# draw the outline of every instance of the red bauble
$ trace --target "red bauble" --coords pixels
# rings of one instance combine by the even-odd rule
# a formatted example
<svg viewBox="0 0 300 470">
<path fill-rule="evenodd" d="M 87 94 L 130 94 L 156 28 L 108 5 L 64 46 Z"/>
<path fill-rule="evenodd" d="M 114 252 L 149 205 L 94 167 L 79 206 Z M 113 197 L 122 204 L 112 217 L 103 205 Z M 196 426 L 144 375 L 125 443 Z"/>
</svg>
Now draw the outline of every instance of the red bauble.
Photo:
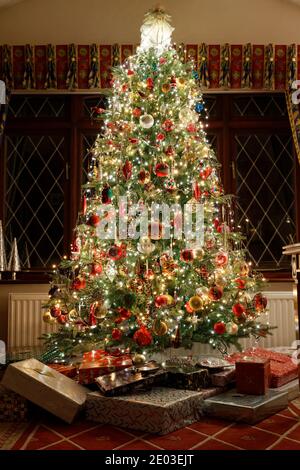
<svg viewBox="0 0 300 470">
<path fill-rule="evenodd" d="M 221 287 L 217 286 L 212 286 L 214 287 L 211 287 L 208 293 L 208 295 L 211 300 L 216 301 L 220 300 L 223 294 L 223 289 Z"/>
<path fill-rule="evenodd" d="M 222 267 L 227 265 L 228 263 L 228 254 L 224 252 L 221 252 L 217 254 L 215 258 L 215 263 L 218 267 Z"/>
<path fill-rule="evenodd" d="M 101 264 L 97 264 L 95 263 L 93 264 L 92 265 L 90 274 L 93 276 L 98 275 L 102 274 L 103 268 Z"/>
<path fill-rule="evenodd" d="M 128 89 L 128 85 L 127 84 L 123 84 L 121 88 L 122 93 L 123 92 L 126 92 Z"/>
<path fill-rule="evenodd" d="M 194 259 L 194 255 L 192 250 L 189 249 L 185 249 L 181 251 L 180 257 L 182 261 L 187 262 L 192 262 Z"/>
<path fill-rule="evenodd" d="M 192 133 L 196 132 L 197 128 L 195 124 L 193 123 L 189 123 L 186 128 L 188 132 Z"/>
<path fill-rule="evenodd" d="M 67 315 L 62 314 L 62 316 L 61 314 L 58 318 L 57 316 L 57 321 L 58 323 L 63 325 L 64 323 L 65 325 L 68 319 Z"/>
<path fill-rule="evenodd" d="M 89 218 L 87 223 L 89 223 L 87 224 L 93 227 L 97 227 L 99 224 L 101 220 L 99 216 L 96 214 L 92 214 Z"/>
<path fill-rule="evenodd" d="M 61 316 L 62 312 L 60 308 L 56 306 L 55 306 L 50 309 L 50 313 L 53 318 L 59 318 L 57 317 Z"/>
<path fill-rule="evenodd" d="M 266 309 L 267 305 L 268 302 L 266 297 L 262 296 L 263 295 L 259 293 L 255 295 L 253 299 L 255 308 L 258 312 L 262 311 Z"/>
<path fill-rule="evenodd" d="M 113 340 L 118 341 L 120 341 L 122 337 L 122 331 L 120 329 L 116 328 L 115 327 L 112 331 L 112 336 Z"/>
<path fill-rule="evenodd" d="M 80 290 L 85 288 L 86 286 L 86 282 L 85 278 L 78 277 L 74 279 L 71 286 L 73 290 Z"/>
<path fill-rule="evenodd" d="M 215 333 L 220 335 L 225 333 L 226 331 L 226 326 L 224 322 L 218 322 L 214 324 L 214 329 Z"/>
<path fill-rule="evenodd" d="M 134 108 L 132 112 L 133 116 L 136 117 L 140 117 L 142 113 L 142 110 L 139 108 Z"/>
<path fill-rule="evenodd" d="M 167 119 L 163 122 L 162 127 L 166 132 L 171 132 L 174 128 L 175 126 L 172 120 L 168 119 Z"/>
<path fill-rule="evenodd" d="M 127 75 L 130 76 L 134 75 L 134 71 L 130 69 L 127 70 Z"/>
<path fill-rule="evenodd" d="M 237 303 L 233 305 L 232 309 L 233 313 L 237 318 L 241 318 L 245 313 L 246 312 L 245 308 L 242 304 L 238 303 Z"/>
<path fill-rule="evenodd" d="M 162 294 L 163 295 L 158 295 L 155 299 L 155 306 L 158 308 L 168 305 L 168 297 L 166 295 Z"/>
<path fill-rule="evenodd" d="M 160 57 L 159 62 L 161 65 L 166 63 L 167 59 L 164 57 Z"/>
<path fill-rule="evenodd" d="M 151 332 L 144 326 L 142 326 L 134 333 L 133 338 L 133 339 L 138 345 L 143 347 L 146 346 L 150 345 L 152 342 L 152 337 Z"/>
<path fill-rule="evenodd" d="M 132 163 L 128 160 L 127 159 L 124 165 L 123 164 L 122 172 L 125 179 L 128 180 L 131 178 L 132 174 L 132 170 L 133 166 Z"/>
<path fill-rule="evenodd" d="M 148 89 L 152 90 L 154 86 L 154 82 L 152 78 L 150 76 L 148 79 L 147 77 L 146 84 Z"/>
<path fill-rule="evenodd" d="M 124 254 L 122 246 L 120 246 L 114 245 L 110 247 L 107 253 L 108 257 L 111 259 L 115 261 L 121 259 L 124 255 Z"/>
<path fill-rule="evenodd" d="M 165 134 L 163 133 L 158 133 L 156 137 L 156 140 L 159 141 L 164 141 L 165 139 Z"/>
<path fill-rule="evenodd" d="M 239 278 L 238 279 L 234 279 L 236 280 L 234 281 L 238 288 L 241 289 L 245 289 L 246 283 L 247 282 L 243 279 Z"/>
<path fill-rule="evenodd" d="M 157 177 L 168 177 L 169 173 L 169 168 L 168 164 L 164 163 L 158 163 L 155 168 L 155 173 Z"/>
</svg>

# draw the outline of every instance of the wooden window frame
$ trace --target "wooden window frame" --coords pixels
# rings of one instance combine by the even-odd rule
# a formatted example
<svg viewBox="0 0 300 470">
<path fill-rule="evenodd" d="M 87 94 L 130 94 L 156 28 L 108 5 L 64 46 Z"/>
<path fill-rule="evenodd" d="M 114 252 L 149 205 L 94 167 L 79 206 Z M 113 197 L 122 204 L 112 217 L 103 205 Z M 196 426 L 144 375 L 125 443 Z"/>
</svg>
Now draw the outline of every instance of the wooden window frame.
<svg viewBox="0 0 300 470">
<path fill-rule="evenodd" d="M 68 136 L 69 146 L 69 179 L 68 192 L 65 199 L 65 213 L 64 248 L 65 254 L 69 254 L 73 231 L 75 226 L 80 205 L 80 190 L 82 174 L 82 140 L 84 135 L 89 134 L 93 135 L 99 133 L 100 125 L 84 115 L 84 99 L 91 98 L 96 95 L 87 93 L 88 94 L 68 94 L 68 111 L 65 118 L 28 119 L 18 118 L 8 119 L 6 126 L 6 134 L 23 131 L 32 133 L 53 132 L 61 132 Z M 276 121 L 276 128 L 284 130 L 290 129 L 288 119 L 252 119 L 233 116 L 232 109 L 232 95 L 228 93 L 216 93 L 217 115 L 208 120 L 207 132 L 217 135 L 217 150 L 222 166 L 221 172 L 225 193 L 235 194 L 235 183 L 232 172 L 232 164 L 234 159 L 233 134 L 245 130 L 266 130 L 274 128 L 274 121 Z M 8 277 L 0 282 L 5 283 L 15 282 L 26 283 L 48 283 L 49 277 L 46 270 L 34 269 L 28 272 L 21 272 L 17 274 L 17 281 L 11 281 Z M 297 239 L 300 240 L 300 192 L 296 192 L 296 186 L 300 179 L 300 170 L 295 154 L 295 204 Z M 5 152 L 3 147 L 0 151 L 0 179 L 2 183 L 0 187 L 0 199 L 2 203 L 0 207 L 0 219 L 3 219 L 4 209 L 5 181 Z M 291 275 L 289 271 L 280 272 L 265 272 L 265 277 L 272 281 L 291 281 Z M 239 93 L 240 97 L 245 94 Z"/>
</svg>

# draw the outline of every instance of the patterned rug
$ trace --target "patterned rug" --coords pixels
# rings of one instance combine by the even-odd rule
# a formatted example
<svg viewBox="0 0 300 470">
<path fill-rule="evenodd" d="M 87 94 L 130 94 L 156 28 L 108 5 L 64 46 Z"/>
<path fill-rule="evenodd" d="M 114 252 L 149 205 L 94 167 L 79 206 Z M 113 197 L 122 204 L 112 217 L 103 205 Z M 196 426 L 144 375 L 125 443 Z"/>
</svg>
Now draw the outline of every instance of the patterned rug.
<svg viewBox="0 0 300 470">
<path fill-rule="evenodd" d="M 7 450 L 12 448 L 26 431 L 30 425 L 29 423 L 0 423 L 0 450 Z"/>
<path fill-rule="evenodd" d="M 252 426 L 240 423 L 233 423 L 219 419 L 205 418 L 187 427 L 163 436 L 149 434 L 142 432 L 126 430 L 113 426 L 88 422 L 83 419 L 77 421 L 69 425 L 46 413 L 34 418 L 30 423 L 14 424 L 0 424 L 0 449 L 27 450 L 300 450 L 300 418 L 287 409 Z"/>
</svg>

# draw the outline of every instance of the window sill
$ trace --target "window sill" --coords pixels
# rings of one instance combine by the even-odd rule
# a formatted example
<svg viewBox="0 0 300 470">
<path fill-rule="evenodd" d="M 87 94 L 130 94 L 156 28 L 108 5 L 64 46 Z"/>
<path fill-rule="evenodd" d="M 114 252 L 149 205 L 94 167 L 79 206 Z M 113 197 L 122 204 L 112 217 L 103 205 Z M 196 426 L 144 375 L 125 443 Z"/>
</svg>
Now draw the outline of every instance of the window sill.
<svg viewBox="0 0 300 470">
<path fill-rule="evenodd" d="M 1 275 L 0 284 L 13 284 L 11 285 L 18 284 L 46 284 L 50 282 L 50 277 L 48 271 L 21 271 L 16 273 L 16 279 L 13 281 L 11 272 L 2 272 Z"/>
</svg>

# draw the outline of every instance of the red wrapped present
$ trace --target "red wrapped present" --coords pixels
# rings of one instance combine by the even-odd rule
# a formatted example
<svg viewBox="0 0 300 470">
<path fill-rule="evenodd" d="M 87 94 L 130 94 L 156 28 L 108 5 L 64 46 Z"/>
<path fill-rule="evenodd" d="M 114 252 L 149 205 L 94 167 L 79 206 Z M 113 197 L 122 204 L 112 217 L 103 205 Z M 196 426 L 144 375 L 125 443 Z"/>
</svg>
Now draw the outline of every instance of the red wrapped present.
<svg viewBox="0 0 300 470">
<path fill-rule="evenodd" d="M 261 348 L 252 348 L 242 353 L 236 353 L 232 355 L 227 358 L 230 362 L 235 362 L 245 356 L 252 356 L 270 359 L 270 369 L 271 373 L 270 380 L 270 388 L 277 388 L 298 378 L 298 366 L 293 361 L 290 357 L 284 354 L 268 350 Z"/>
<path fill-rule="evenodd" d="M 115 360 L 118 361 L 119 359 L 126 360 L 131 360 L 131 356 L 128 354 L 123 354 L 119 351 L 121 350 L 109 351 L 109 352 L 105 350 L 100 349 L 98 350 L 94 350 L 87 352 L 83 354 L 83 362 L 104 361 L 104 363 L 108 357 L 111 361 Z"/>
<path fill-rule="evenodd" d="M 267 393 L 269 387 L 270 375 L 270 360 L 266 358 L 263 358 L 252 356 L 242 358 L 236 362 L 236 388 L 238 393 L 250 395 L 263 395 Z"/>
<path fill-rule="evenodd" d="M 77 373 L 77 369 L 76 366 L 53 363 L 54 364 L 48 364 L 48 366 L 66 376 L 67 377 L 72 378 L 76 377 Z"/>
<path fill-rule="evenodd" d="M 128 367 L 132 366 L 132 359 L 122 356 L 114 357 L 110 356 L 106 356 L 98 360 L 94 360 L 90 362 L 84 362 L 80 365 L 79 369 L 79 373 L 78 380 L 80 384 L 85 384 L 85 385 L 94 383 L 95 379 L 100 376 L 124 369 Z"/>
</svg>

